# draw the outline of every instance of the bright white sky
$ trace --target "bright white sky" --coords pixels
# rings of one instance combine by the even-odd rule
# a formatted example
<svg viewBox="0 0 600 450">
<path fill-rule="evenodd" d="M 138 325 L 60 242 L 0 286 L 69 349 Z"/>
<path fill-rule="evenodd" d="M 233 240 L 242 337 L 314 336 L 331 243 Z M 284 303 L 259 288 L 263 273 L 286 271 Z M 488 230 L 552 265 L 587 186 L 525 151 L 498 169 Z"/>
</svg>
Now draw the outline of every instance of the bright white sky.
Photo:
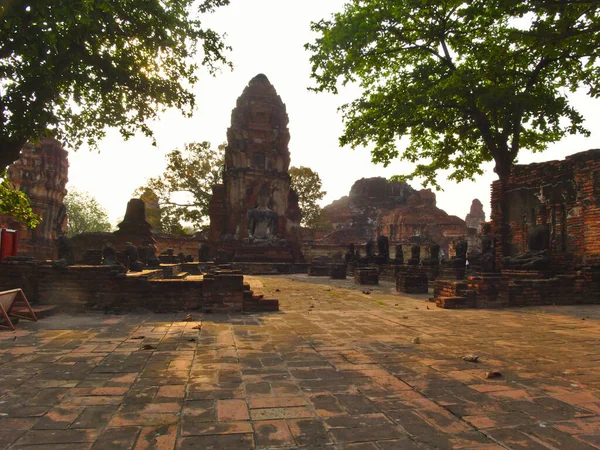
<svg viewBox="0 0 600 450">
<path fill-rule="evenodd" d="M 135 189 L 144 184 L 149 177 L 161 175 L 165 167 L 165 155 L 174 148 L 182 148 L 184 143 L 207 140 L 215 146 L 226 141 L 226 133 L 236 101 L 251 78 L 261 72 L 267 76 L 286 105 L 289 117 L 291 165 L 309 167 L 320 174 L 326 194 L 322 206 L 348 193 L 353 183 L 363 177 L 390 176 L 409 172 L 410 166 L 398 161 L 385 168 L 372 164 L 368 149 L 354 150 L 339 147 L 338 139 L 344 126 L 336 107 L 358 96 L 358 92 L 347 90 L 337 96 L 309 92 L 306 87 L 311 85 L 309 55 L 302 46 L 314 38 L 310 30 L 310 22 L 329 17 L 332 13 L 341 10 L 345 0 L 308 0 L 298 1 L 266 0 L 232 0 L 230 4 L 206 19 L 216 31 L 227 33 L 226 43 L 234 49 L 229 56 L 235 67 L 233 73 L 226 68 L 214 78 L 204 72 L 195 90 L 198 107 L 192 119 L 186 119 L 177 111 L 168 111 L 153 127 L 159 147 L 152 147 L 150 140 L 140 136 L 125 142 L 116 131 L 111 131 L 99 145 L 100 154 L 82 149 L 69 154 L 70 167 L 68 189 L 76 188 L 91 193 L 108 211 L 113 224 L 124 215 L 126 204 Z M 594 116 L 600 108 L 600 101 L 588 99 L 583 93 L 573 96 L 573 103 L 587 119 L 587 127 L 593 132 L 590 138 L 578 136 L 568 138 L 541 154 L 522 153 L 519 162 L 524 163 L 561 159 L 570 154 L 593 148 L 600 148 L 600 127 Z M 485 174 L 476 181 L 457 184 L 440 179 L 444 192 L 437 192 L 437 205 L 443 209 L 464 219 L 474 197 L 481 200 L 489 218 L 490 183 L 496 178 L 489 164 Z M 413 188 L 422 188 L 417 182 L 412 182 Z"/>
</svg>

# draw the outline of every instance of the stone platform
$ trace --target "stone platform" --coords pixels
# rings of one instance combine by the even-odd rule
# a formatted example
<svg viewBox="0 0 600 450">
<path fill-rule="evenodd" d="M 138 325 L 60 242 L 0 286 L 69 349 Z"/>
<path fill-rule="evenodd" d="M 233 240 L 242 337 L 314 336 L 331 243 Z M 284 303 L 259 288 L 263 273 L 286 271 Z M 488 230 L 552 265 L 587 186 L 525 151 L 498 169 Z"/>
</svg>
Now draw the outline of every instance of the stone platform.
<svg viewBox="0 0 600 450">
<path fill-rule="evenodd" d="M 311 264 L 308 266 L 307 273 L 309 276 L 313 276 L 328 277 L 330 276 L 331 269 L 330 265 L 317 265 Z"/>
<path fill-rule="evenodd" d="M 413 265 L 403 265 L 399 267 L 396 282 L 396 288 L 398 292 L 407 293 L 428 293 L 428 273 L 425 267 Z"/>
<path fill-rule="evenodd" d="M 375 285 L 379 284 L 379 275 L 377 267 L 355 267 L 354 272 L 354 279 L 356 284 L 365 285 Z"/>
<path fill-rule="evenodd" d="M 233 262 L 231 265 L 233 269 L 240 270 L 243 274 L 256 275 L 269 275 L 284 274 L 307 273 L 308 263 L 280 263 L 258 262 Z"/>
<path fill-rule="evenodd" d="M 600 346 L 600 310 L 594 306 L 524 308 L 488 311 L 427 309 L 422 296 L 396 294 L 392 283 L 383 281 L 366 296 L 354 281 L 312 278 L 296 274 L 297 282 L 281 276 L 248 278 L 252 290 L 262 280 L 265 296 L 277 295 L 286 314 L 192 314 L 191 321 L 184 321 L 186 314 L 61 314 L 36 322 L 21 321 L 16 332 L 0 332 L 0 389 L 1 415 L 0 448 L 9 450 L 160 449 L 355 449 L 573 449 L 594 450 L 600 440 L 600 361 L 595 357 Z M 464 362 L 462 355 L 479 354 L 479 363 Z M 486 379 L 488 370 L 501 372 L 500 378 Z"/>
<path fill-rule="evenodd" d="M 30 302 L 41 305 L 53 305 L 66 312 L 79 312 L 89 310 L 98 310 L 106 312 L 130 312 L 138 310 L 148 310 L 158 312 L 183 311 L 225 312 L 239 313 L 244 312 L 244 305 L 252 306 L 252 311 L 260 310 L 263 305 L 267 311 L 276 310 L 276 299 L 268 302 L 249 303 L 241 271 L 216 269 L 203 276 L 192 276 L 186 272 L 182 272 L 180 264 L 161 265 L 161 268 L 125 273 L 119 266 L 80 266 L 56 267 L 51 264 L 42 262 L 1 262 L 0 267 L 0 290 L 22 288 Z"/>
</svg>

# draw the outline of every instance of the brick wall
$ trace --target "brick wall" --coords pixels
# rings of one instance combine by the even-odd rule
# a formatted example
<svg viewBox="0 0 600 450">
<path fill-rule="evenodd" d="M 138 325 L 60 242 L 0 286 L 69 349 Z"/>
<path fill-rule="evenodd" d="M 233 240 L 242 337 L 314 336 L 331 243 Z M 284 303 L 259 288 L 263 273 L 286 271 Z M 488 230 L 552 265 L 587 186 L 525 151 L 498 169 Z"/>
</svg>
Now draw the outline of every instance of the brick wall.
<svg viewBox="0 0 600 450">
<path fill-rule="evenodd" d="M 551 231 L 550 245 L 551 259 L 551 268 L 557 272 L 563 272 L 600 261 L 600 150 L 596 149 L 569 156 L 565 160 L 514 166 L 510 176 L 505 194 L 508 200 L 508 209 L 510 257 L 527 252 L 526 238 L 528 230 L 536 224 L 548 224 Z M 492 219 L 499 240 L 497 248 L 498 259 L 502 257 L 501 237 L 498 230 L 502 219 L 500 207 L 501 184 L 496 180 L 491 187 Z"/>
<path fill-rule="evenodd" d="M 128 276 L 108 266 L 71 266 L 63 268 L 54 267 L 50 264 L 29 264 L 1 263 L 0 268 L 0 290 L 22 288 L 30 302 L 56 305 L 63 311 L 99 310 L 106 311 L 130 311 L 138 309 L 145 309 L 158 312 L 197 309 L 201 309 L 203 296 L 202 281 L 176 280 L 165 280 L 155 279 L 151 276 Z"/>
</svg>

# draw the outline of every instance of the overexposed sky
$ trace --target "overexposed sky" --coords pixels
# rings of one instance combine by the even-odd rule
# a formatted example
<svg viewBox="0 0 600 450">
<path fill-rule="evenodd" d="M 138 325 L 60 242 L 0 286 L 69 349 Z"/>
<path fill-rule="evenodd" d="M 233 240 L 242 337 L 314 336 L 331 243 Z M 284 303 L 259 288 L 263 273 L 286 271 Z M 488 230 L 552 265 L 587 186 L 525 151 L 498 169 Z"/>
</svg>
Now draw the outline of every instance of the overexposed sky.
<svg viewBox="0 0 600 450">
<path fill-rule="evenodd" d="M 100 154 L 82 148 L 75 152 L 68 148 L 70 165 L 68 189 L 76 188 L 90 193 L 106 208 L 113 223 L 124 216 L 126 204 L 135 189 L 144 184 L 148 178 L 160 175 L 166 166 L 165 154 L 187 142 L 209 141 L 215 146 L 226 141 L 226 133 L 236 101 L 251 78 L 260 73 L 267 76 L 286 105 L 289 117 L 291 165 L 310 167 L 320 174 L 326 194 L 322 206 L 348 193 L 353 183 L 360 178 L 408 173 L 411 168 L 398 160 L 387 167 L 372 164 L 368 149 L 353 150 L 339 147 L 338 139 L 343 129 L 341 115 L 337 111 L 338 106 L 355 98 L 360 92 L 349 88 L 338 95 L 311 93 L 306 88 L 311 85 L 309 55 L 302 46 L 315 39 L 310 30 L 310 22 L 325 18 L 342 9 L 345 0 L 308 0 L 298 1 L 266 0 L 232 0 L 230 5 L 206 18 L 208 24 L 217 31 L 227 33 L 226 41 L 233 49 L 228 56 L 235 66 L 233 72 L 225 68 L 214 78 L 203 71 L 195 90 L 198 106 L 193 118 L 187 119 L 175 110 L 166 112 L 159 122 L 152 124 L 159 147 L 152 147 L 150 140 L 141 136 L 124 141 L 116 130 L 111 130 L 99 146 Z M 600 100 L 593 100 L 580 93 L 573 96 L 573 103 L 587 119 L 587 127 L 593 132 L 590 138 L 578 136 L 568 138 L 541 154 L 521 153 L 519 163 L 525 163 L 561 159 L 570 154 L 593 148 L 600 148 L 600 122 L 594 118 L 600 109 Z M 437 204 L 441 208 L 464 219 L 474 197 L 481 200 L 489 218 L 490 183 L 496 178 L 491 164 L 486 166 L 486 174 L 474 182 L 453 183 L 440 178 L 444 192 L 437 192 Z M 422 188 L 417 182 L 411 182 L 413 188 Z"/>
</svg>

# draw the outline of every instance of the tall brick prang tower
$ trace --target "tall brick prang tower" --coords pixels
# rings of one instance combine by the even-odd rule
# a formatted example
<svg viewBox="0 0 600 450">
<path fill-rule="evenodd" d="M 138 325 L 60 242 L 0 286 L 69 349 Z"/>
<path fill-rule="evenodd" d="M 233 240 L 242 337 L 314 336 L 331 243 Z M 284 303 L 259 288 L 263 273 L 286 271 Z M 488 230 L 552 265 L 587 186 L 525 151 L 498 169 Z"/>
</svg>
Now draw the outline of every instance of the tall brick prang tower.
<svg viewBox="0 0 600 450">
<path fill-rule="evenodd" d="M 56 139 L 47 138 L 40 141 L 37 145 L 27 144 L 23 147 L 20 158 L 8 167 L 8 178 L 15 187 L 28 195 L 34 212 L 42 217 L 42 221 L 35 230 L 31 230 L 11 216 L 0 215 L 0 224 L 8 228 L 18 229 L 19 237 L 18 255 L 33 257 L 37 259 L 56 258 L 56 239 L 66 231 L 67 215 L 63 201 L 67 191 L 65 187 L 68 180 L 68 153 Z"/>
<path fill-rule="evenodd" d="M 275 262 L 287 259 L 297 260 L 301 257 L 299 247 L 299 223 L 301 219 L 297 203 L 297 198 L 290 187 L 291 181 L 288 172 L 290 161 L 288 119 L 285 105 L 265 75 L 259 74 L 251 80 L 239 98 L 232 114 L 231 125 L 227 132 L 228 144 L 225 151 L 225 165 L 223 175 L 223 185 L 215 187 L 210 215 L 211 221 L 209 240 L 218 247 L 240 248 L 248 237 L 248 210 L 257 207 L 259 195 L 268 196 L 268 207 L 277 214 L 278 222 L 277 238 L 288 242 L 286 253 L 279 250 L 279 257 L 273 249 L 258 250 L 250 252 L 258 257 Z"/>
</svg>

